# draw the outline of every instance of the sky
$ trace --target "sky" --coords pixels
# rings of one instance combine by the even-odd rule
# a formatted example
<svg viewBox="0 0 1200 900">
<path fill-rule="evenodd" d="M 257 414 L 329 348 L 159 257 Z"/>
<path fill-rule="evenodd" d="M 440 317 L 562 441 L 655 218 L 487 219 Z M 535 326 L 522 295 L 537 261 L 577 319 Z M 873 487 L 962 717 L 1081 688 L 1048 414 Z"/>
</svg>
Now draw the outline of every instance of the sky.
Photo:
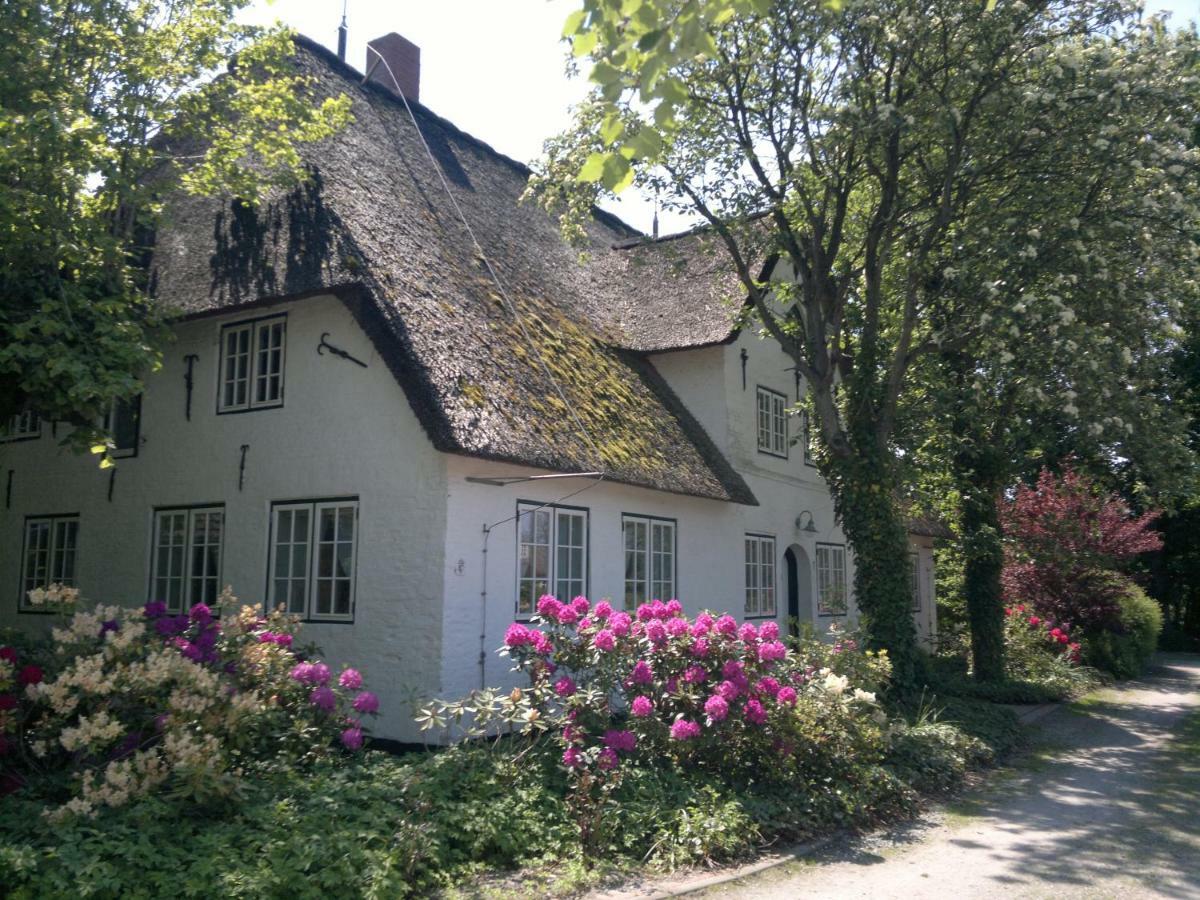
<svg viewBox="0 0 1200 900">
<path fill-rule="evenodd" d="M 529 164 L 540 155 L 543 141 L 569 126 L 569 107 L 584 97 L 587 87 L 584 79 L 569 80 L 565 73 L 565 49 L 560 40 L 563 21 L 578 4 L 576 0 L 431 0 L 404 3 L 375 0 L 345 0 L 349 35 L 347 61 L 363 70 L 367 41 L 394 30 L 421 47 L 420 99 L 427 107 L 508 156 Z M 279 21 L 335 50 L 343 0 L 257 0 L 242 18 L 261 25 Z M 608 208 L 637 228 L 650 232 L 654 203 L 630 189 Z M 1200 0 L 1146 0 L 1148 11 L 1171 11 L 1176 22 L 1200 18 Z M 685 229 L 694 223 L 681 216 L 663 213 L 660 223 L 662 234 Z"/>
</svg>

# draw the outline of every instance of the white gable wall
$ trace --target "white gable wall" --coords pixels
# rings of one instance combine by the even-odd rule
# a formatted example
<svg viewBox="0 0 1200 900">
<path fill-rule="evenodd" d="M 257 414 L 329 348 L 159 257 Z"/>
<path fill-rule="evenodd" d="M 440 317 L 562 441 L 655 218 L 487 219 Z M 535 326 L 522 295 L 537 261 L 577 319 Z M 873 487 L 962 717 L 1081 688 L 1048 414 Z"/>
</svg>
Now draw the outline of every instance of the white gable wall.
<svg viewBox="0 0 1200 900">
<path fill-rule="evenodd" d="M 45 422 L 41 439 L 0 444 L 0 479 L 13 469 L 11 507 L 0 507 L 0 624 L 30 629 L 47 626 L 48 616 L 16 612 L 25 517 L 72 512 L 80 515 L 78 582 L 88 600 L 141 605 L 147 598 L 154 508 L 224 503 L 225 517 L 221 579 L 247 604 L 264 601 L 271 502 L 349 496 L 359 497 L 355 621 L 351 624 L 307 624 L 302 635 L 321 646 L 331 664 L 359 665 L 384 706 L 375 732 L 388 737 L 413 738 L 407 691 L 435 692 L 441 653 L 441 564 L 445 543 L 445 456 L 433 449 L 401 389 L 340 299 L 319 297 L 180 323 L 176 341 L 166 348 L 163 369 L 146 380 L 138 456 L 118 461 L 111 503 L 107 497 L 110 474 L 97 468 L 96 459 L 59 448 Z M 287 312 L 284 407 L 215 415 L 220 325 L 279 312 Z M 184 356 L 196 353 L 191 421 L 185 418 Z M 369 364 L 367 368 L 316 350 L 324 332 L 330 342 Z M 243 488 L 238 487 L 241 445 L 248 445 Z"/>
</svg>

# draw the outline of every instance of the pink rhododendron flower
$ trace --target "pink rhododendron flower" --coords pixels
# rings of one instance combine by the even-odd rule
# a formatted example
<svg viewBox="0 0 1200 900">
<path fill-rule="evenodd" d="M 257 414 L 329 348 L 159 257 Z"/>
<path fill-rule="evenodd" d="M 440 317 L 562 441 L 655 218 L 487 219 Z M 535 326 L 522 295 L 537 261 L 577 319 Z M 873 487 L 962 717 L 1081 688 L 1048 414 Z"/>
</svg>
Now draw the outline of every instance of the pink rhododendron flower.
<svg viewBox="0 0 1200 900">
<path fill-rule="evenodd" d="M 535 652 L 540 655 L 546 655 L 552 652 L 553 646 L 549 638 L 545 633 L 535 629 L 531 631 L 532 646 Z"/>
<path fill-rule="evenodd" d="M 350 690 L 357 690 L 362 687 L 363 681 L 361 674 L 356 670 L 351 668 L 347 668 L 340 674 L 338 683 L 343 689 Z"/>
<path fill-rule="evenodd" d="M 538 615 L 544 618 L 556 618 L 563 605 L 552 595 L 546 594 L 539 598 L 535 607 Z"/>
<path fill-rule="evenodd" d="M 212 619 L 212 613 L 210 607 L 203 603 L 196 603 L 189 609 L 189 618 L 194 622 L 202 622 L 206 623 Z"/>
<path fill-rule="evenodd" d="M 653 672 L 649 663 L 644 660 L 639 660 L 633 668 L 630 674 L 630 680 L 635 684 L 647 684 L 653 681 Z"/>
<path fill-rule="evenodd" d="M 1060 628 L 1055 627 L 1049 631 L 1049 635 L 1056 639 L 1063 633 Z"/>
<path fill-rule="evenodd" d="M 531 630 L 521 623 L 513 622 L 506 631 L 504 641 L 506 646 L 510 648 L 515 648 L 527 645 L 532 643 L 532 635 Z"/>
<path fill-rule="evenodd" d="M 709 719 L 714 722 L 718 722 L 723 720 L 727 717 L 729 709 L 728 701 L 722 696 L 718 694 L 714 694 L 709 697 L 705 703 L 704 710 Z"/>
<path fill-rule="evenodd" d="M 583 755 L 579 748 L 574 746 L 569 746 L 564 752 L 562 756 L 563 765 L 569 769 L 582 767 L 584 763 Z"/>
<path fill-rule="evenodd" d="M 327 712 L 331 711 L 336 705 L 336 696 L 331 688 L 325 685 L 321 685 L 314 689 L 310 695 L 310 703 L 320 709 Z"/>
<path fill-rule="evenodd" d="M 618 636 L 624 636 L 629 634 L 631 626 L 632 620 L 628 613 L 622 612 L 612 614 L 609 624 L 610 629 Z"/>
<path fill-rule="evenodd" d="M 714 626 L 719 633 L 729 636 L 734 636 L 737 632 L 737 621 L 731 616 L 726 614 L 717 619 Z"/>
<path fill-rule="evenodd" d="M 330 672 L 327 666 L 321 663 L 302 662 L 293 667 L 290 671 L 290 677 L 303 684 L 316 685 L 327 685 L 330 678 Z"/>
<path fill-rule="evenodd" d="M 741 640 L 746 643 L 752 643 L 758 639 L 758 629 L 751 623 L 744 623 L 739 630 L 738 635 Z"/>
<path fill-rule="evenodd" d="M 780 631 L 778 623 L 774 621 L 768 621 L 763 623 L 759 629 L 759 638 L 765 641 L 776 640 L 779 636 Z"/>
<path fill-rule="evenodd" d="M 733 679 L 744 673 L 744 666 L 740 661 L 731 659 L 726 661 L 722 666 L 722 673 L 725 678 Z"/>
<path fill-rule="evenodd" d="M 636 748 L 637 738 L 634 732 L 626 730 L 607 730 L 604 736 L 604 742 L 606 746 L 615 750 L 623 752 L 631 752 Z"/>
<path fill-rule="evenodd" d="M 690 651 L 692 656 L 699 658 L 707 656 L 710 648 L 709 641 L 705 638 L 701 637 L 696 639 L 693 643 Z"/>
<path fill-rule="evenodd" d="M 794 705 L 797 699 L 797 694 L 794 688 L 787 686 L 783 686 L 775 696 L 776 701 L 781 705 Z"/>
<path fill-rule="evenodd" d="M 678 678 L 672 677 L 666 680 L 665 686 L 667 693 L 678 693 Z"/>
<path fill-rule="evenodd" d="M 1070 639 L 1068 635 L 1064 633 L 1060 633 L 1058 637 L 1057 636 L 1057 641 L 1062 644 L 1068 644 Z"/>
<path fill-rule="evenodd" d="M 707 678 L 707 670 L 702 666 L 693 664 L 685 670 L 684 679 L 688 684 L 698 684 L 704 682 Z"/>
<path fill-rule="evenodd" d="M 691 628 L 692 635 L 698 637 L 708 634 L 712 628 L 714 623 L 713 617 L 707 613 L 701 613 L 696 618 Z"/>
<path fill-rule="evenodd" d="M 758 650 L 758 656 L 761 662 L 772 662 L 784 659 L 787 654 L 786 646 L 781 642 L 777 641 L 771 641 L 759 645 Z"/>
<path fill-rule="evenodd" d="M 596 604 L 594 611 L 594 615 L 597 619 L 606 620 L 612 615 L 613 611 L 611 604 L 607 601 L 602 600 Z"/>
<path fill-rule="evenodd" d="M 18 704 L 18 698 L 11 694 L 0 694 L 0 711 L 9 711 L 15 709 Z"/>
<path fill-rule="evenodd" d="M 651 699 L 643 695 L 639 695 L 634 698 L 631 704 L 631 712 L 636 717 L 643 718 L 651 716 L 654 711 L 654 705 Z"/>
<path fill-rule="evenodd" d="M 674 598 L 667 601 L 664 607 L 664 612 L 667 617 L 677 617 L 682 615 L 683 609 L 682 603 L 677 599 Z"/>
<path fill-rule="evenodd" d="M 1029 618 L 1029 624 L 1032 626 L 1036 626 L 1039 624 L 1040 620 L 1038 617 L 1034 616 Z"/>
<path fill-rule="evenodd" d="M 560 623 L 565 624 L 573 624 L 579 619 L 579 615 L 575 609 L 571 606 L 561 605 L 557 613 L 557 618 Z"/>
<path fill-rule="evenodd" d="M 640 621 L 634 621 L 631 626 L 630 632 L 636 637 L 642 636 L 645 632 L 645 624 Z"/>
<path fill-rule="evenodd" d="M 611 770 L 617 768 L 619 764 L 619 757 L 614 749 L 606 747 L 599 752 L 597 759 L 598 767 L 603 770 Z"/>
<path fill-rule="evenodd" d="M 767 720 L 767 714 L 765 709 L 759 700 L 752 698 L 747 700 L 744 709 L 744 715 L 746 719 L 754 724 L 759 725 L 764 724 Z"/>
<path fill-rule="evenodd" d="M 591 618 L 585 616 L 579 623 L 579 630 L 586 630 L 590 628 L 593 623 Z"/>
<path fill-rule="evenodd" d="M 574 695 L 577 690 L 577 685 L 569 676 L 563 676 L 554 683 L 553 688 L 556 694 L 561 697 L 568 697 Z"/>
<path fill-rule="evenodd" d="M 377 713 L 379 706 L 379 702 L 377 697 L 374 693 L 367 691 L 363 691 L 356 696 L 352 704 L 353 708 L 357 711 L 363 713 Z"/>
<path fill-rule="evenodd" d="M 662 622 L 658 620 L 651 620 L 646 626 L 646 635 L 653 643 L 658 644 L 663 643 L 667 637 L 666 629 Z"/>
<path fill-rule="evenodd" d="M 666 630 L 671 637 L 681 637 L 688 633 L 688 624 L 686 619 L 681 618 L 672 618 L 667 621 Z"/>
<path fill-rule="evenodd" d="M 728 701 L 732 701 L 738 697 L 740 693 L 739 688 L 731 680 L 726 680 L 719 683 L 714 691 Z"/>
<path fill-rule="evenodd" d="M 346 729 L 341 734 L 341 742 L 348 750 L 355 751 L 361 749 L 363 742 L 363 733 L 361 728 L 356 725 Z"/>
<path fill-rule="evenodd" d="M 43 670 L 36 665 L 30 664 L 21 668 L 17 674 L 17 680 L 19 685 L 24 686 L 41 683 L 44 677 Z"/>
<path fill-rule="evenodd" d="M 760 693 L 771 698 L 775 698 L 780 690 L 780 685 L 778 681 L 771 677 L 764 677 L 757 683 L 756 688 Z"/>
<path fill-rule="evenodd" d="M 616 642 L 614 632 L 608 629 L 602 629 L 597 631 L 593 639 L 593 643 L 597 649 L 603 652 L 610 652 L 615 649 Z"/>
<path fill-rule="evenodd" d="M 586 615 L 590 609 L 590 603 L 586 597 L 582 596 L 577 596 L 572 600 L 570 605 L 577 615 L 581 617 Z"/>
<path fill-rule="evenodd" d="M 685 719 L 678 719 L 670 726 L 670 735 L 672 739 L 679 741 L 684 741 L 696 738 L 701 734 L 701 728 L 699 724 L 693 721 Z"/>
</svg>

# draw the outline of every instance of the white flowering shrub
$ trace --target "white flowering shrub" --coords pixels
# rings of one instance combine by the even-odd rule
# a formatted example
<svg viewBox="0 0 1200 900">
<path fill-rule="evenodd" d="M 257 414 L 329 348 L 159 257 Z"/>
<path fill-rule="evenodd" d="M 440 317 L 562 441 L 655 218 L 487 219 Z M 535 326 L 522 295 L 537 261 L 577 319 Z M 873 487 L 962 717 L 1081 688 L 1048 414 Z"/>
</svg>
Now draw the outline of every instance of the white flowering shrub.
<svg viewBox="0 0 1200 900">
<path fill-rule="evenodd" d="M 347 667 L 335 680 L 330 668 L 294 645 L 299 621 L 278 612 L 265 616 L 256 607 L 240 607 L 229 592 L 222 594 L 217 611 L 198 603 L 185 614 L 171 615 L 160 602 L 138 609 L 100 605 L 89 611 L 70 612 L 79 600 L 76 591 L 56 587 L 30 593 L 32 604 L 61 608 L 69 617 L 52 631 L 57 669 L 50 676 L 25 686 L 23 700 L 29 707 L 20 746 L 35 773 L 69 772 L 67 795 L 46 811 L 51 817 L 92 816 L 105 807 L 119 807 L 156 789 L 203 802 L 232 794 L 245 778 L 363 746 L 362 716 L 377 713 L 378 698 L 362 688 L 362 675 Z"/>
</svg>

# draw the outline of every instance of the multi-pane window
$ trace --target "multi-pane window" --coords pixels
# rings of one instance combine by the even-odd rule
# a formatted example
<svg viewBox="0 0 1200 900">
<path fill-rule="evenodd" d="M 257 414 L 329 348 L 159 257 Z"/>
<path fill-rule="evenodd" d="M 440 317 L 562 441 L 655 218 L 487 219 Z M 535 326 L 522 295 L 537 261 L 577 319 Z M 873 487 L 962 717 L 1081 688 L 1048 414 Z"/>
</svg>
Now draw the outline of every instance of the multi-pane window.
<svg viewBox="0 0 1200 900">
<path fill-rule="evenodd" d="M 760 386 L 757 389 L 757 442 L 759 451 L 783 457 L 787 457 L 787 416 L 786 412 L 787 400 L 784 395 Z"/>
<path fill-rule="evenodd" d="M 40 436 L 40 418 L 34 410 L 26 410 L 13 415 L 0 427 L 0 441 L 35 438 Z"/>
<path fill-rule="evenodd" d="M 675 596 L 676 558 L 676 521 L 667 519 L 626 515 L 623 520 L 625 570 L 624 587 L 624 601 L 627 609 L 634 609 L 639 605 L 654 599 L 670 599 Z"/>
<path fill-rule="evenodd" d="M 846 551 L 844 545 L 824 544 L 816 544 L 816 560 L 818 595 L 818 614 L 825 616 L 844 615 L 848 610 L 848 598 L 846 568 Z"/>
<path fill-rule="evenodd" d="M 587 593 L 588 510 L 536 504 L 518 504 L 518 578 L 516 611 L 519 616 L 533 615 L 540 596 L 550 593 L 565 601 Z"/>
<path fill-rule="evenodd" d="M 313 620 L 349 621 L 353 620 L 358 516 L 358 499 L 351 498 L 342 500 L 283 503 L 273 505 L 271 556 L 269 567 L 269 606 Z"/>
<path fill-rule="evenodd" d="M 771 536 L 747 534 L 744 541 L 745 551 L 745 616 L 774 616 L 776 612 L 776 574 L 775 539 Z"/>
<path fill-rule="evenodd" d="M 286 316 L 276 316 L 268 318 L 223 326 L 221 334 L 221 355 L 218 412 L 240 411 L 281 405 L 283 401 Z"/>
<path fill-rule="evenodd" d="M 912 605 L 912 612 L 919 612 L 921 609 L 921 583 L 919 563 L 919 554 L 916 552 L 910 552 L 910 570 Z"/>
<path fill-rule="evenodd" d="M 103 429 L 111 435 L 114 445 L 113 456 L 122 457 L 136 456 L 138 447 L 140 428 L 140 417 L 142 397 L 139 395 L 131 399 L 118 399 L 114 400 L 104 418 Z"/>
<path fill-rule="evenodd" d="M 196 603 L 214 604 L 220 592 L 224 515 L 223 506 L 165 509 L 155 511 L 149 599 L 165 603 L 170 612 L 184 612 Z"/>
<path fill-rule="evenodd" d="M 78 549 L 79 519 L 78 515 L 30 517 L 26 520 L 19 607 L 23 609 L 29 608 L 28 592 L 54 583 L 75 588 Z"/>
</svg>

